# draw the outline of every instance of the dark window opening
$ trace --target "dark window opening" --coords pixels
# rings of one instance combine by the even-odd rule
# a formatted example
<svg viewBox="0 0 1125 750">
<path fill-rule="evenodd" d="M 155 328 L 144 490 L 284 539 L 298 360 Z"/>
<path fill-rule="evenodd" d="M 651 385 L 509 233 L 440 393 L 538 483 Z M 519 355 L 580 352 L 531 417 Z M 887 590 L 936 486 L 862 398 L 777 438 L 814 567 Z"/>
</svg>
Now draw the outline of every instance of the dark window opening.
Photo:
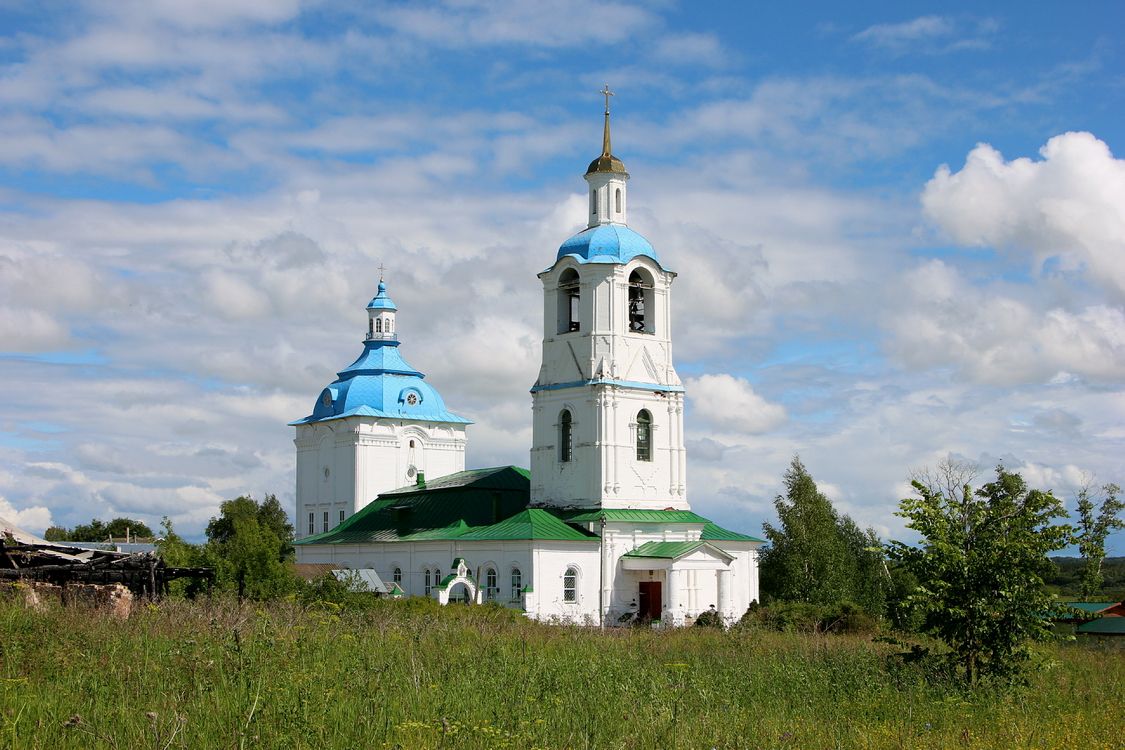
<svg viewBox="0 0 1125 750">
<path fill-rule="evenodd" d="M 559 318 L 558 333 L 580 331 L 580 292 L 579 277 L 575 269 L 568 269 L 560 276 L 558 289 L 559 303 Z"/>
<path fill-rule="evenodd" d="M 650 413 L 646 410 L 641 410 L 637 417 L 636 449 L 637 461 L 652 461 L 652 447 L 651 443 L 652 429 L 652 418 Z"/>
<path fill-rule="evenodd" d="M 634 270 L 630 275 L 628 283 L 628 324 L 630 332 L 653 333 L 654 329 L 652 318 L 652 284 L 638 271 Z"/>
<path fill-rule="evenodd" d="M 572 417 L 569 410 L 563 410 L 560 415 L 559 424 L 559 458 L 560 462 L 568 462 L 572 460 Z"/>
<path fill-rule="evenodd" d="M 577 579 L 578 577 L 576 568 L 571 567 L 566 570 L 563 580 L 563 598 L 564 602 L 572 603 L 577 602 Z"/>
</svg>

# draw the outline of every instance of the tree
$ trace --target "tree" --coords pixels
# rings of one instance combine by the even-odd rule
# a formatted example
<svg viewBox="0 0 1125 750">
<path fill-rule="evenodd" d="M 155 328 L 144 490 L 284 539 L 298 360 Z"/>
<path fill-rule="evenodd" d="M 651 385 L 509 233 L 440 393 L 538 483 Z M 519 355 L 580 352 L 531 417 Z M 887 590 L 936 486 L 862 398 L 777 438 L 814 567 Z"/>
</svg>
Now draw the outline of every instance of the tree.
<svg viewBox="0 0 1125 750">
<path fill-rule="evenodd" d="M 161 521 L 161 533 L 156 543 L 157 552 L 168 567 L 204 568 L 216 568 L 216 561 L 204 545 L 190 544 L 175 532 L 171 519 L 166 516 Z M 168 585 L 171 593 L 191 597 L 205 590 L 210 585 L 207 581 L 197 578 L 172 580 Z"/>
<path fill-rule="evenodd" d="M 1105 555 L 1105 540 L 1111 532 L 1125 527 L 1119 516 L 1125 505 L 1117 496 L 1121 489 L 1116 484 L 1107 484 L 1102 487 L 1103 498 L 1099 509 L 1094 500 L 1090 498 L 1090 486 L 1081 488 L 1077 498 L 1078 526 L 1074 539 L 1084 563 L 1080 575 L 1080 590 L 1083 597 L 1088 600 L 1097 594 L 1103 585 L 1102 566 Z"/>
<path fill-rule="evenodd" d="M 916 496 L 901 500 L 899 515 L 908 520 L 907 527 L 921 534 L 919 547 L 896 541 L 888 548 L 892 557 L 902 562 L 919 584 L 909 602 L 925 616 L 926 628 L 946 642 L 960 676 L 971 686 L 984 677 L 1006 680 L 1018 678 L 1029 656 L 1028 642 L 1050 637 L 1050 620 L 1047 614 L 1053 599 L 1044 586 L 1044 578 L 1054 572 L 1048 553 L 1065 547 L 1070 538 L 1071 527 L 1052 522 L 1065 514 L 1061 503 L 1050 491 L 1029 490 L 1021 476 L 998 466 L 995 480 L 974 491 L 964 478 L 972 475 L 962 466 L 946 461 L 936 475 L 917 476 L 912 483 Z"/>
<path fill-rule="evenodd" d="M 154 536 L 152 530 L 143 522 L 123 517 L 118 517 L 107 523 L 95 518 L 90 523 L 77 525 L 71 530 L 58 526 L 53 526 L 46 531 L 44 538 L 50 541 L 96 542 L 104 542 L 111 538 L 139 537 L 146 538 Z"/>
<path fill-rule="evenodd" d="M 787 494 L 777 496 L 774 503 L 781 527 L 763 524 L 770 545 L 762 552 L 761 569 L 763 591 L 775 599 L 830 606 L 842 601 L 855 601 L 873 614 L 882 614 L 886 573 L 882 561 L 882 545 L 872 530 L 863 531 L 847 516 L 838 515 L 827 496 L 820 492 L 799 457 L 795 455 L 784 477 Z"/>
<path fill-rule="evenodd" d="M 280 541 L 279 560 L 283 561 L 292 557 L 293 551 L 294 528 L 290 522 L 285 511 L 274 494 L 267 494 L 260 504 L 251 497 L 243 496 L 224 502 L 220 509 L 220 515 L 211 519 L 206 529 L 206 535 L 210 541 L 220 544 L 228 543 L 236 533 L 235 520 L 241 518 L 254 518 L 261 527 L 270 531 Z"/>
<path fill-rule="evenodd" d="M 205 551 L 213 557 L 217 571 L 219 585 L 235 588 L 239 597 L 267 598 L 288 592 L 294 585 L 293 576 L 284 563 L 292 550 L 292 529 L 275 497 L 270 495 L 260 504 L 250 497 L 242 496 L 221 504 L 219 516 L 211 518 L 206 530 L 208 541 Z"/>
</svg>

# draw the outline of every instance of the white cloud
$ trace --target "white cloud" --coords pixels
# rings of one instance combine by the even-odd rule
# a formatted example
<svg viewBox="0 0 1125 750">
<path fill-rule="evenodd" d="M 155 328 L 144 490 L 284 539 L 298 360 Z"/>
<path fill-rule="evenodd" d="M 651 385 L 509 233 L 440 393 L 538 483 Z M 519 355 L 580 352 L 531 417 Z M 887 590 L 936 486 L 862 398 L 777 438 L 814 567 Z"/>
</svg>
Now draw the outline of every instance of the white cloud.
<svg viewBox="0 0 1125 750">
<path fill-rule="evenodd" d="M 976 287 L 952 267 L 935 258 L 908 273 L 897 298 L 900 304 L 886 311 L 884 324 L 892 335 L 887 348 L 900 362 L 914 368 L 954 367 L 977 381 L 999 384 L 1048 382 L 1065 372 L 1111 383 L 1125 378 L 1125 313 L 1119 308 L 1102 304 L 1084 306 L 1074 311 L 1057 307 L 1045 309 L 1007 295 L 1003 288 Z"/>
<path fill-rule="evenodd" d="M 926 186 L 921 199 L 927 215 L 958 243 L 971 246 L 990 246 L 1028 253 L 1040 264 L 1052 256 L 1060 259 L 1065 269 L 1079 269 L 1094 281 L 1113 291 L 1119 300 L 1125 300 L 1125 160 L 1115 159 L 1106 143 L 1086 132 L 1071 132 L 1051 138 L 1040 151 L 1042 160 L 1019 158 L 1008 161 L 989 144 L 980 144 L 970 152 L 962 169 L 955 173 L 943 164 Z"/>
<path fill-rule="evenodd" d="M 949 18 L 933 15 L 927 15 L 903 22 L 875 24 L 851 36 L 853 41 L 864 42 L 878 46 L 895 47 L 929 38 L 947 36 L 953 32 L 955 25 Z"/>
<path fill-rule="evenodd" d="M 674 63 L 684 63 L 700 65 L 718 66 L 731 61 L 731 53 L 723 47 L 717 36 L 709 33 L 684 33 L 665 36 L 660 39 L 655 46 L 653 53 L 659 59 Z"/>
<path fill-rule="evenodd" d="M 443 2 L 429 7 L 415 6 L 391 7 L 380 11 L 378 21 L 400 32 L 434 43 L 456 47 L 503 44 L 527 45 L 546 47 L 565 47 L 596 42 L 619 42 L 655 25 L 656 18 L 644 9 L 618 2 L 596 2 L 592 0 L 514 0 L 501 4 L 477 0 L 461 0 L 457 2 Z"/>
<path fill-rule="evenodd" d="M 912 53 L 941 54 L 965 50 L 983 50 L 991 47 L 991 38 L 1000 28 L 995 19 L 988 18 L 973 20 L 963 18 L 957 19 L 945 16 L 927 15 L 903 22 L 874 24 L 849 37 L 851 41 L 896 55 Z"/>
<path fill-rule="evenodd" d="M 709 374 L 690 379 L 685 382 L 691 407 L 695 413 L 715 426 L 741 434 L 752 434 L 766 432 L 780 426 L 786 419 L 785 409 L 780 405 L 771 403 L 755 392 L 751 384 L 744 379 L 726 374 Z"/>
<path fill-rule="evenodd" d="M 34 506 L 21 509 L 17 509 L 7 500 L 0 495 L 0 519 L 6 520 L 22 530 L 39 536 L 53 523 L 50 510 L 42 506 Z"/>
</svg>

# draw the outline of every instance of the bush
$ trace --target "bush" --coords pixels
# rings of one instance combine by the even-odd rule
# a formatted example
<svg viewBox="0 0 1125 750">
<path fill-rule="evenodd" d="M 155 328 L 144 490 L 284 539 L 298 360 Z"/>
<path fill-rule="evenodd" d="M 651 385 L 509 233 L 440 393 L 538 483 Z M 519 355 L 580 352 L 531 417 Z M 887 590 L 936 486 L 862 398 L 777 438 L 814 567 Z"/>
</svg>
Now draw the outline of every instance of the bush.
<svg viewBox="0 0 1125 750">
<path fill-rule="evenodd" d="M 717 611 L 713 609 L 710 609 L 701 613 L 695 620 L 694 625 L 698 627 L 724 628 L 723 620 Z"/>
<path fill-rule="evenodd" d="M 831 605 L 817 605 L 804 602 L 776 602 L 767 606 L 760 606 L 755 601 L 739 621 L 739 628 L 757 628 L 782 632 L 811 633 L 872 633 L 879 629 L 877 621 L 852 602 L 841 602 Z"/>
</svg>

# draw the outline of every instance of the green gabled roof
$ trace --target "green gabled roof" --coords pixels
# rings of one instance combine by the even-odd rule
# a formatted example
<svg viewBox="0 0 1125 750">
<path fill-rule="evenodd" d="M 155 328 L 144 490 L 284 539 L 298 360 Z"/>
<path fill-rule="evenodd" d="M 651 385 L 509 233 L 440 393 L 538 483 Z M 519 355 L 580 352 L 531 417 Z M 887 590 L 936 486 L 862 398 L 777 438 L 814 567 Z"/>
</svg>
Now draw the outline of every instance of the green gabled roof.
<svg viewBox="0 0 1125 750">
<path fill-rule="evenodd" d="M 531 507 L 509 518 L 492 525 L 471 530 L 461 536 L 460 540 L 552 540 L 585 541 L 598 540 L 597 536 L 569 525 L 547 511 Z"/>
<path fill-rule="evenodd" d="M 440 540 L 457 538 L 471 527 L 487 526 L 514 515 L 526 508 L 530 497 L 529 474 L 526 469 L 509 466 L 460 472 L 427 482 L 425 486 L 412 485 L 387 492 L 331 530 L 295 541 L 297 545 Z"/>
<path fill-rule="evenodd" d="M 603 518 L 608 522 L 655 523 L 680 523 L 703 524 L 708 523 L 706 519 L 690 511 L 670 510 L 618 509 L 603 509 L 594 511 L 572 511 L 573 515 L 562 514 L 569 522 L 578 522 L 599 521 Z"/>
<path fill-rule="evenodd" d="M 676 559 L 696 551 L 702 548 L 709 548 L 718 552 L 729 558 L 730 554 L 704 541 L 697 540 L 695 541 L 663 542 L 654 541 L 643 544 L 624 555 L 624 557 L 658 559 Z"/>
<path fill-rule="evenodd" d="M 762 539 L 723 528 L 712 522 L 707 521 L 701 535 L 701 539 L 708 541 L 732 541 L 765 542 Z"/>
<path fill-rule="evenodd" d="M 1076 632 L 1082 634 L 1104 634 L 1125 635 L 1125 617 L 1117 616 L 1104 616 L 1097 619 L 1084 623 L 1076 628 Z"/>
</svg>

